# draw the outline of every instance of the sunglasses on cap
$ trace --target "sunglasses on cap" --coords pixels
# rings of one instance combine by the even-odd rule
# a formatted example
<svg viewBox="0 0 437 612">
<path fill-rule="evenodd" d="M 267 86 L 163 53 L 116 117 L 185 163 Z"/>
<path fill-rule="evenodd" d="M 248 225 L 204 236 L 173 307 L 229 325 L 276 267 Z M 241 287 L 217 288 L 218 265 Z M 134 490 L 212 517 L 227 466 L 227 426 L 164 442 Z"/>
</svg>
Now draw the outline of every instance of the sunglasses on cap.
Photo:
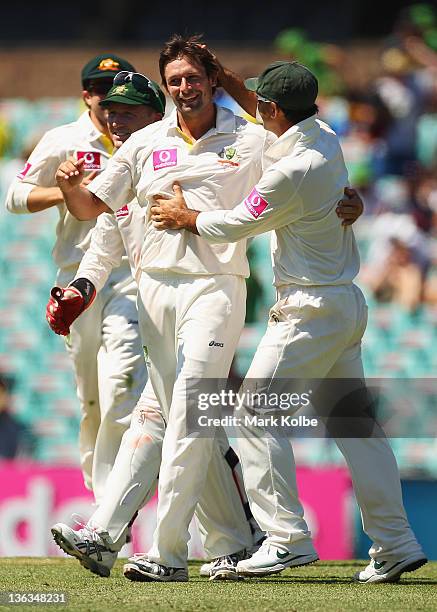
<svg viewBox="0 0 437 612">
<path fill-rule="evenodd" d="M 122 85 L 128 83 L 132 83 L 132 84 L 138 92 L 146 94 L 151 92 L 158 102 L 162 113 L 164 113 L 165 109 L 160 98 L 160 92 L 152 81 L 147 77 L 141 73 L 125 71 L 121 71 L 115 75 L 113 82 L 113 86 Z"/>
<path fill-rule="evenodd" d="M 257 101 L 260 102 L 270 103 L 272 101 L 270 100 L 269 100 L 257 94 L 256 93 L 257 99 Z"/>
</svg>

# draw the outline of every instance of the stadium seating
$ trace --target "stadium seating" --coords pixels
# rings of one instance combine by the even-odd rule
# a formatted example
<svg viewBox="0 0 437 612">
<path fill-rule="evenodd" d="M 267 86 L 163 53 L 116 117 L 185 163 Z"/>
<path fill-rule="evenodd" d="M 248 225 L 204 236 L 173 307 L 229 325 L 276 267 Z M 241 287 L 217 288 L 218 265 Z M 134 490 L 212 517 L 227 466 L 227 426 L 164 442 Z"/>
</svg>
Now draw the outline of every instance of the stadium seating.
<svg viewBox="0 0 437 612">
<path fill-rule="evenodd" d="M 44 309 L 56 272 L 51 257 L 57 214 L 55 209 L 36 215 L 12 215 L 0 209 L 0 270 L 2 281 L 0 300 L 0 370 L 14 378 L 13 400 L 16 412 L 36 433 L 35 459 L 50 462 L 78 463 L 77 439 L 79 412 L 72 371 L 63 346 L 63 339 L 52 333 L 45 322 Z M 369 379 L 375 378 L 424 380 L 433 378 L 437 364 L 437 310 L 424 307 L 411 315 L 394 304 L 377 304 L 370 295 L 366 295 L 369 306 L 369 322 L 363 345 L 363 358 L 366 375 Z M 47 128 L 75 119 L 79 109 L 77 100 L 43 100 L 33 103 L 22 100 L 3 100 L 0 104 L 0 113 L 3 129 L 7 126 L 10 136 L 4 139 L 0 169 L 0 195 L 4 199 L 8 183 L 24 163 L 18 158 Z M 435 440 L 427 439 L 423 433 L 437 427 L 437 409 L 434 390 L 431 385 L 420 392 L 419 415 L 406 410 L 402 392 L 398 389 L 387 401 L 399 414 L 397 437 L 392 439 L 402 470 L 437 476 L 437 449 Z M 248 285 L 249 295 L 248 322 L 242 335 L 234 366 L 236 375 L 245 376 L 256 347 L 264 332 L 270 307 L 275 301 L 269 247 L 269 235 L 263 235 L 252 241 L 250 251 L 252 278 Z M 295 440 L 295 450 L 298 461 L 311 465 L 342 462 L 342 457 L 331 440 Z M 371 238 L 371 225 L 370 232 L 358 234 L 361 257 L 365 262 Z"/>
</svg>

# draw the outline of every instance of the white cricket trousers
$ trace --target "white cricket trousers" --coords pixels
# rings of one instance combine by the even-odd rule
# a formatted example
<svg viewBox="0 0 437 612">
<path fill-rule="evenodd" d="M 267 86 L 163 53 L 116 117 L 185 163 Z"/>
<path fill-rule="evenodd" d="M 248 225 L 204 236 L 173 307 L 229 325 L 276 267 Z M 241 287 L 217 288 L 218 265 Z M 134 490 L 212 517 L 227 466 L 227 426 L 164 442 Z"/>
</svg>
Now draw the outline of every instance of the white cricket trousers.
<svg viewBox="0 0 437 612">
<path fill-rule="evenodd" d="M 364 379 L 361 357 L 361 339 L 367 323 L 367 306 L 359 287 L 352 285 L 313 287 L 284 286 L 278 290 L 279 301 L 271 309 L 269 323 L 245 379 L 300 379 L 343 378 Z M 275 428 L 249 427 L 243 426 L 240 432 L 239 446 L 245 484 L 254 517 L 273 543 L 293 548 L 296 554 L 308 554 L 314 551 L 311 539 L 299 500 L 296 486 L 294 458 L 290 440 L 280 436 Z M 364 437 L 359 438 L 334 438 L 349 467 L 365 531 L 374 542 L 369 554 L 376 559 L 388 555 L 407 555 L 421 550 L 408 523 L 403 505 L 397 464 L 386 437 Z M 351 405 L 351 416 L 355 408 Z"/>
<path fill-rule="evenodd" d="M 143 274 L 139 286 L 140 299 L 138 305 L 142 336 L 147 345 L 149 376 L 167 422 L 162 451 L 162 459 L 159 478 L 157 520 L 152 547 L 148 554 L 151 559 L 170 567 L 186 567 L 187 561 L 188 527 L 197 504 L 201 498 L 207 483 L 210 495 L 215 494 L 216 503 L 226 515 L 221 518 L 228 531 L 221 535 L 224 546 L 227 541 L 235 546 L 233 552 L 251 545 L 250 529 L 240 502 L 233 504 L 233 508 L 227 508 L 223 501 L 223 492 L 215 480 L 213 460 L 223 466 L 222 471 L 228 478 L 230 487 L 231 473 L 220 450 L 219 439 L 225 433 L 219 430 L 216 437 L 186 436 L 187 409 L 186 386 L 195 379 L 210 378 L 227 378 L 233 357 L 244 322 L 246 293 L 244 278 L 230 275 L 206 276 Z"/>
<path fill-rule="evenodd" d="M 106 493 L 88 522 L 99 531 L 103 530 L 111 536 L 113 550 L 119 551 L 125 543 L 126 531 L 136 512 L 149 500 L 156 488 L 161 461 L 162 444 L 165 432 L 166 424 L 149 380 L 132 415 L 130 427 L 124 434 L 114 466 L 107 480 Z M 200 534 L 205 551 L 209 558 L 215 558 L 238 551 L 245 546 L 244 534 L 247 533 L 247 519 L 241 512 L 242 504 L 234 481 L 232 468 L 223 458 L 229 449 L 227 437 L 222 435 L 219 440 L 220 453 L 213 452 L 209 466 L 207 480 L 196 510 Z"/>
<path fill-rule="evenodd" d="M 99 292 L 90 308 L 77 318 L 71 327 L 71 333 L 65 340 L 67 351 L 73 363 L 78 396 L 81 409 L 81 419 L 79 436 L 80 460 L 86 487 L 93 491 L 97 505 L 104 496 L 106 482 L 115 460 L 123 434 L 128 429 L 132 412 L 146 384 L 147 376 L 139 333 L 138 316 L 136 305 L 137 287 L 126 264 L 113 271 L 103 289 Z M 68 286 L 74 276 L 75 271 L 68 270 L 58 273 L 57 282 L 62 287 Z"/>
</svg>

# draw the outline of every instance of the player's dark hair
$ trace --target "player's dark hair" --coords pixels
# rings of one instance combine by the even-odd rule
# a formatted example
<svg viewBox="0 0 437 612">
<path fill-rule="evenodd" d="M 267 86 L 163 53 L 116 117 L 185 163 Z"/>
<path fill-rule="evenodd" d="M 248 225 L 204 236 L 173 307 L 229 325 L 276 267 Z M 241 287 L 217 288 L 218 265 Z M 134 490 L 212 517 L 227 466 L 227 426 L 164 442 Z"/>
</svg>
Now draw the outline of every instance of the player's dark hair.
<svg viewBox="0 0 437 612">
<path fill-rule="evenodd" d="M 212 77 L 218 74 L 219 68 L 218 64 L 214 56 L 203 44 L 201 35 L 183 36 L 178 34 L 174 34 L 169 41 L 166 42 L 160 54 L 159 61 L 159 67 L 162 83 L 166 88 L 166 83 L 164 74 L 166 65 L 175 60 L 185 57 L 193 62 L 203 66 L 208 77 Z"/>
<path fill-rule="evenodd" d="M 315 114 L 319 111 L 317 104 L 315 104 L 308 109 L 302 110 L 289 110 L 281 108 L 281 109 L 285 116 L 288 121 L 294 125 L 310 117 Z"/>
</svg>

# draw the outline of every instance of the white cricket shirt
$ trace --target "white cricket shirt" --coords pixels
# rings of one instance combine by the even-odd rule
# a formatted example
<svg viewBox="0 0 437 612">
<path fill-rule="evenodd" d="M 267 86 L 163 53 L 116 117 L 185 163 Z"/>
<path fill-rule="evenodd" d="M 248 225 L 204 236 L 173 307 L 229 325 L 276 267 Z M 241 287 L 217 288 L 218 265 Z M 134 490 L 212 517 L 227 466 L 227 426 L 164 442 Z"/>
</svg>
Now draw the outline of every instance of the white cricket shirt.
<svg viewBox="0 0 437 612">
<path fill-rule="evenodd" d="M 276 286 L 292 284 L 305 285 L 337 285 L 350 283 L 359 271 L 359 256 L 352 228 L 342 226 L 335 212 L 337 203 L 343 196 L 344 187 L 348 185 L 348 176 L 338 138 L 328 125 L 317 119 L 315 115 L 292 127 L 266 149 L 263 158 L 264 173 L 255 187 L 233 211 L 202 212 L 197 219 L 197 228 L 202 237 L 212 243 L 220 243 L 239 240 L 272 230 L 272 253 L 274 280 Z"/>
<path fill-rule="evenodd" d="M 136 132 L 126 141 L 109 162 L 107 169 L 89 185 L 88 189 L 115 211 L 136 196 L 141 207 L 147 207 L 145 233 L 141 256 L 141 269 L 147 272 L 155 271 L 197 275 L 228 274 L 248 276 L 249 270 L 246 255 L 246 243 L 211 245 L 198 236 L 186 231 L 160 231 L 154 228 L 150 221 L 149 208 L 152 196 L 158 194 L 173 195 L 172 186 L 175 181 L 179 182 L 189 207 L 202 211 L 221 209 L 229 210 L 236 206 L 260 177 L 262 172 L 261 163 L 262 151 L 266 134 L 262 127 L 247 122 L 226 109 L 217 106 L 216 126 L 196 141 L 192 142 L 178 129 L 176 110 L 167 118 Z"/>
<path fill-rule="evenodd" d="M 29 213 L 27 206 L 27 197 L 34 187 L 57 187 L 55 176 L 59 165 L 70 157 L 85 158 L 85 170 L 89 172 L 96 170 L 100 171 L 105 168 L 112 151 L 107 144 L 109 139 L 98 131 L 86 110 L 77 121 L 52 129 L 45 134 L 34 149 L 23 169 L 9 189 L 6 202 L 6 206 L 9 211 L 15 213 Z M 56 230 L 56 242 L 52 253 L 56 265 L 62 269 L 77 265 L 83 256 L 83 252 L 89 245 L 90 233 L 96 221 L 78 221 L 68 211 L 63 202 L 57 206 L 59 213 L 59 219 Z"/>
</svg>

